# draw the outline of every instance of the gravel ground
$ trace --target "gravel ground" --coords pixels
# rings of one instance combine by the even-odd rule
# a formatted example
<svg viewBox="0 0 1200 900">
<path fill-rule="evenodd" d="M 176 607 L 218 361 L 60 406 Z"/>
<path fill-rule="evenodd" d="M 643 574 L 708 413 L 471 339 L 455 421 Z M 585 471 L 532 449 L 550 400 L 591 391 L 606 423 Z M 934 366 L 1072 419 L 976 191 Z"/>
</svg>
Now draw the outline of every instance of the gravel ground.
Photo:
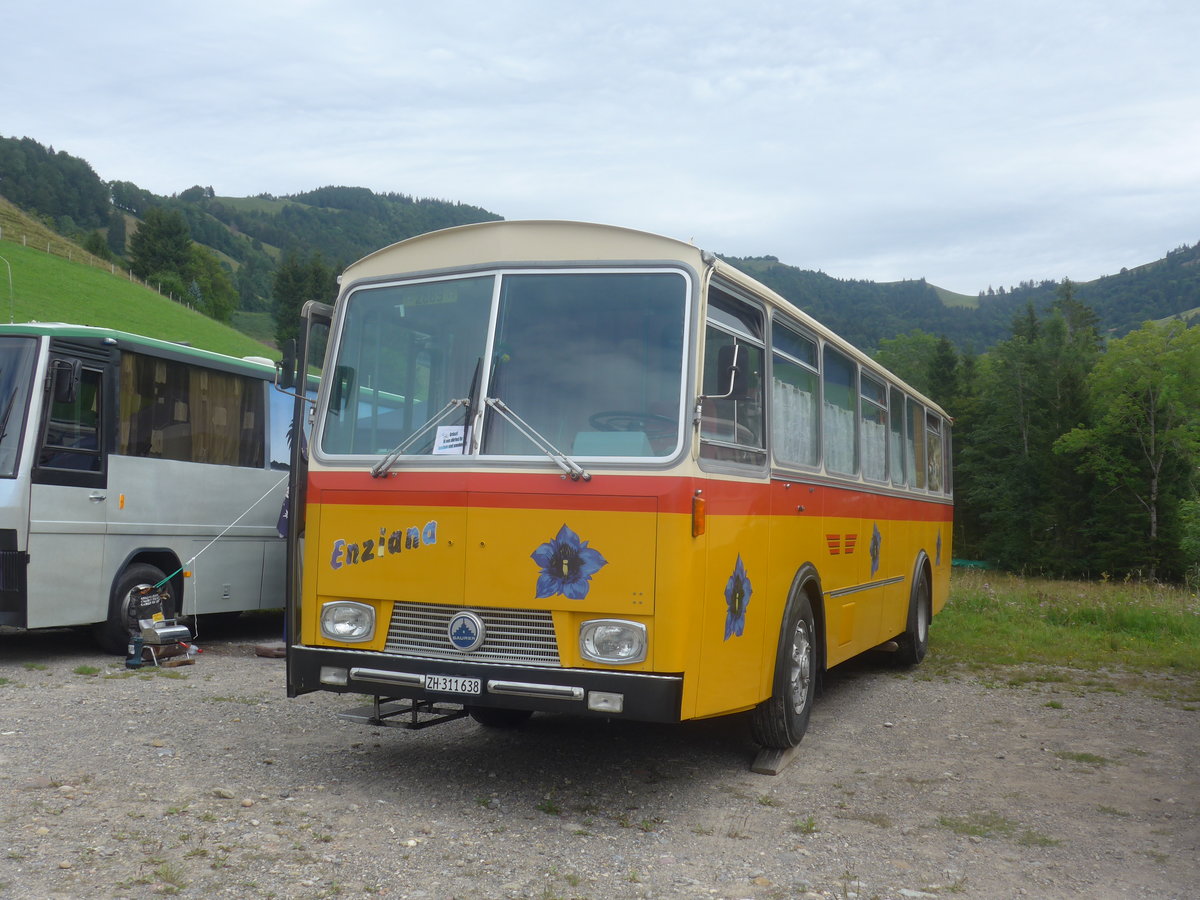
<svg viewBox="0 0 1200 900">
<path fill-rule="evenodd" d="M 356 725 L 336 717 L 359 699 L 324 694 L 286 699 L 283 660 L 255 657 L 253 645 L 279 634 L 279 622 L 260 618 L 210 635 L 195 666 L 130 672 L 75 633 L 0 634 L 0 896 L 18 898 L 163 896 L 465 898 L 715 898 L 873 897 L 1192 898 L 1200 881 L 1198 705 L 1059 680 L 1010 685 L 1008 676 L 964 677 L 894 672 L 883 659 L 867 659 L 830 678 L 796 762 L 776 778 L 749 772 L 754 753 L 744 716 L 671 727 L 538 716 L 518 731 L 488 730 L 466 719 L 418 732 Z M 1165 681 L 1163 695 L 1196 697 L 1196 685 Z"/>
</svg>

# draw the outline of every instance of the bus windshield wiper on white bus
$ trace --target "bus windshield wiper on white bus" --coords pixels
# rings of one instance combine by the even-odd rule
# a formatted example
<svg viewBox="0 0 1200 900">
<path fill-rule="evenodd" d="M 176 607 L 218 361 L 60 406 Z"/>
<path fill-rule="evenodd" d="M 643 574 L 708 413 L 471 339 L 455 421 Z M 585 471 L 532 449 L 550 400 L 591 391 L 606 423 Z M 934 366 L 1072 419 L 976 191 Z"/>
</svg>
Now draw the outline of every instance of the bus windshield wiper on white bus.
<svg viewBox="0 0 1200 900">
<path fill-rule="evenodd" d="M 6 403 L 0 422 L 0 441 L 6 436 L 8 423 L 15 401 L 18 392 L 18 388 L 14 387 L 11 392 Z"/>
<path fill-rule="evenodd" d="M 372 476 L 377 478 L 385 475 L 406 451 L 421 438 L 446 419 L 453 410 L 464 407 L 469 408 L 471 404 L 470 398 L 451 399 L 434 417 L 433 417 L 386 455 L 371 469 Z"/>
<path fill-rule="evenodd" d="M 485 404 L 496 411 L 500 416 L 506 420 L 566 473 L 573 480 L 590 481 L 592 476 L 576 462 L 556 447 L 521 418 L 498 398 L 489 397 L 485 399 Z"/>
</svg>

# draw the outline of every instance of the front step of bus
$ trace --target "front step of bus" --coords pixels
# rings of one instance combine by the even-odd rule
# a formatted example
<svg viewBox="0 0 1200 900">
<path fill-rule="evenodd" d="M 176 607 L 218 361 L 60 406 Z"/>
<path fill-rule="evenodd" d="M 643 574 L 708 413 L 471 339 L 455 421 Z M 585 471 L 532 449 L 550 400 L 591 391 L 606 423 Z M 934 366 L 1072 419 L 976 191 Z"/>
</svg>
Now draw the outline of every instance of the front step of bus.
<svg viewBox="0 0 1200 900">
<path fill-rule="evenodd" d="M 417 730 L 463 718 L 469 713 L 462 705 L 423 700 L 376 698 L 372 704 L 358 707 L 338 714 L 339 718 L 360 724 Z"/>
</svg>

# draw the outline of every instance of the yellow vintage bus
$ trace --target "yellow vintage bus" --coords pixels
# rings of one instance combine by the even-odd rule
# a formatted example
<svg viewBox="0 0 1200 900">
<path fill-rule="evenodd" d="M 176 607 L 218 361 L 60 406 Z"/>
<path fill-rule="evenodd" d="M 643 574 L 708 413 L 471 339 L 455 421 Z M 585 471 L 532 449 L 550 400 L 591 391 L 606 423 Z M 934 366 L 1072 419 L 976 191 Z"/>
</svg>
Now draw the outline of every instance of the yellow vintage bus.
<svg viewBox="0 0 1200 900">
<path fill-rule="evenodd" d="M 822 673 L 859 654 L 885 645 L 909 665 L 925 656 L 930 621 L 947 600 L 951 551 L 950 419 L 944 411 L 766 286 L 690 243 L 617 227 L 561 221 L 501 221 L 419 235 L 376 252 L 345 269 L 335 306 L 308 303 L 306 334 L 329 327 L 307 458 L 293 459 L 299 514 L 292 517 L 288 652 L 288 694 L 325 690 L 374 696 L 365 720 L 413 726 L 466 713 L 485 725 L 514 725 L 537 711 L 671 723 L 748 711 L 754 737 L 762 747 L 784 752 L 802 740 Z"/>
</svg>

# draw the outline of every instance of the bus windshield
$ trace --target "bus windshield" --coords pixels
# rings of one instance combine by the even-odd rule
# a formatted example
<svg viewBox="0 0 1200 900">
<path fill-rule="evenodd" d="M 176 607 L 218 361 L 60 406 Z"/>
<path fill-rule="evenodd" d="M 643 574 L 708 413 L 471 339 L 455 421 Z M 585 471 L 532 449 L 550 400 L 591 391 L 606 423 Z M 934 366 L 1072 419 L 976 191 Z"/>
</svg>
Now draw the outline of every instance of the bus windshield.
<svg viewBox="0 0 1200 900">
<path fill-rule="evenodd" d="M 542 452 L 509 416 L 495 414 L 495 400 L 561 452 L 584 457 L 665 457 L 680 447 L 689 281 L 681 270 L 523 271 L 365 287 L 353 291 L 347 299 L 320 445 L 328 455 L 381 455 L 403 447 L 403 454 L 468 453 L 476 442 L 480 455 L 531 456 Z M 483 407 L 482 431 L 475 442 L 465 431 Z"/>
<path fill-rule="evenodd" d="M 29 398 L 36 344 L 34 338 L 0 336 L 0 477 L 13 477 L 16 471 L 23 424 Z"/>
</svg>

